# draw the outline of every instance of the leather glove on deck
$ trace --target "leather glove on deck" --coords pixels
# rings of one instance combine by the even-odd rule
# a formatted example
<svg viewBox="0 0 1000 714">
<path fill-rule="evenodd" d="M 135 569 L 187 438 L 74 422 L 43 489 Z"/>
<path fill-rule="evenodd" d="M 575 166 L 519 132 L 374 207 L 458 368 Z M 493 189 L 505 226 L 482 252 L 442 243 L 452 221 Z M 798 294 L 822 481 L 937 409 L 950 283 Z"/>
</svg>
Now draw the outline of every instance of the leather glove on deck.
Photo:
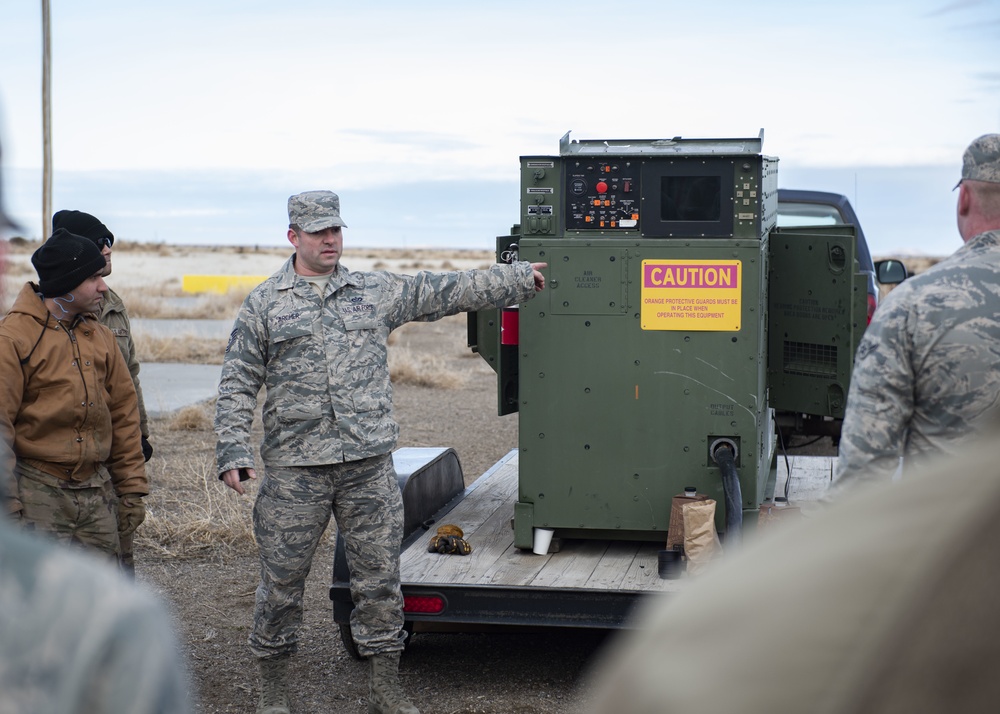
<svg viewBox="0 0 1000 714">
<path fill-rule="evenodd" d="M 145 507 L 141 496 L 137 494 L 125 494 L 119 498 L 118 513 L 118 523 L 119 537 L 122 538 L 132 535 L 145 519 Z"/>
<path fill-rule="evenodd" d="M 466 555 L 472 552 L 471 546 L 464 538 L 464 533 L 461 528 L 455 525 L 448 524 L 438 527 L 436 536 L 431 537 L 428 548 L 428 552 L 437 552 L 443 554 L 451 554 Z"/>
</svg>

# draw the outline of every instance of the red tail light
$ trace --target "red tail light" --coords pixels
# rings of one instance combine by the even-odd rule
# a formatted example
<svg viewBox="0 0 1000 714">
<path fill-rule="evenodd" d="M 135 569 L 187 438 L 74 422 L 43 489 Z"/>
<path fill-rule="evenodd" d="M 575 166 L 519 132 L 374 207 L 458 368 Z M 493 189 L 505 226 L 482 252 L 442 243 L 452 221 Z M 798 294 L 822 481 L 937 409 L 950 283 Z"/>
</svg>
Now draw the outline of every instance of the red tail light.
<svg viewBox="0 0 1000 714">
<path fill-rule="evenodd" d="M 410 596 L 408 595 L 404 597 L 404 612 L 417 613 L 433 614 L 442 612 L 445 608 L 445 600 L 440 596 Z"/>
<path fill-rule="evenodd" d="M 867 296 L 867 324 L 870 324 L 873 314 L 877 306 L 876 296 L 870 293 Z"/>
</svg>

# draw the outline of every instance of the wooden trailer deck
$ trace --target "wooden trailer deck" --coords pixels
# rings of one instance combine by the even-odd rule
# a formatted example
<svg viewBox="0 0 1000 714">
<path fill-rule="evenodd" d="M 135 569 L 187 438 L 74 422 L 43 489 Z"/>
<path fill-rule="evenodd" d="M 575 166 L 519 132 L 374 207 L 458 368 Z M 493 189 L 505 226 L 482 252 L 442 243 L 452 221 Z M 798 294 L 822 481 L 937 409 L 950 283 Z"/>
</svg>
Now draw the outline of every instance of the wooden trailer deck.
<svg viewBox="0 0 1000 714">
<path fill-rule="evenodd" d="M 658 577 L 657 553 L 664 545 L 660 542 L 569 539 L 562 540 L 560 550 L 544 556 L 514 548 L 512 521 L 518 486 L 518 452 L 513 450 L 466 490 L 465 495 L 438 523 L 453 523 L 462 528 L 473 550 L 469 556 L 443 555 L 426 551 L 434 528 L 412 542 L 401 555 L 401 575 L 404 586 L 454 586 L 458 584 L 481 587 L 578 589 L 586 591 L 624 593 L 670 592 L 681 587 L 683 580 L 665 580 Z M 834 461 L 831 457 L 788 457 L 792 475 L 788 496 L 791 502 L 815 501 L 831 483 Z M 784 458 L 779 455 L 775 492 L 782 496 L 787 471 Z"/>
</svg>

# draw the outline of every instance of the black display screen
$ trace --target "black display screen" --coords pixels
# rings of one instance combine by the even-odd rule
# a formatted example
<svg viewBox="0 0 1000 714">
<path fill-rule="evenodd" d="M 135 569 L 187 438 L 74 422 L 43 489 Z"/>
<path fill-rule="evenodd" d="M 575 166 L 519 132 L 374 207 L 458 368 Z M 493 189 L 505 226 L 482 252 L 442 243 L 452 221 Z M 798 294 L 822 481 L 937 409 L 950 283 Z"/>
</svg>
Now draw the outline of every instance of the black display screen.
<svg viewBox="0 0 1000 714">
<path fill-rule="evenodd" d="M 640 225 L 642 236 L 658 238 L 711 237 L 732 236 L 734 221 L 734 167 L 732 159 L 719 157 L 689 157 L 691 158 L 652 159 L 644 161 L 641 169 L 642 207 Z"/>
<path fill-rule="evenodd" d="M 661 176 L 660 181 L 660 220 L 665 222 L 682 221 L 719 221 L 721 213 L 721 178 L 717 176 Z"/>
</svg>

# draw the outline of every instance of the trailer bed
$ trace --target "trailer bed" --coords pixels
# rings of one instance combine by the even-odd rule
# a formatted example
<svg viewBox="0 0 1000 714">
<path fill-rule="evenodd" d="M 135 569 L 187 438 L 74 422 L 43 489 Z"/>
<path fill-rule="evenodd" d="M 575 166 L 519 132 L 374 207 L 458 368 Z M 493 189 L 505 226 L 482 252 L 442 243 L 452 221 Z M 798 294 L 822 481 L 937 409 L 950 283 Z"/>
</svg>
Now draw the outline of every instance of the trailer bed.
<svg viewBox="0 0 1000 714">
<path fill-rule="evenodd" d="M 401 580 L 408 631 L 469 630 L 497 626 L 627 628 L 636 605 L 646 597 L 683 589 L 685 579 L 660 579 L 658 572 L 658 551 L 664 547 L 664 541 L 646 542 L 604 539 L 563 539 L 556 552 L 540 555 L 514 547 L 513 512 L 518 487 L 518 453 L 515 448 L 464 490 L 459 486 L 445 505 L 418 520 L 404 540 L 401 555 Z M 773 492 L 782 496 L 789 467 L 793 473 L 788 492 L 790 502 L 806 507 L 820 498 L 831 483 L 835 459 L 828 457 L 778 457 Z M 331 593 L 335 616 L 350 651 L 349 617 L 352 606 L 346 565 L 342 553 L 338 553 Z M 428 543 L 442 523 L 460 526 L 473 550 L 468 556 L 428 553 Z M 401 466 L 410 455 L 419 463 L 446 449 L 404 449 L 397 453 Z"/>
<path fill-rule="evenodd" d="M 449 556 L 428 552 L 428 544 L 435 531 L 433 527 L 407 546 L 401 557 L 402 583 L 414 586 L 431 586 L 456 584 L 508 587 L 576 589 L 601 591 L 662 592 L 676 589 L 678 581 L 659 579 L 656 553 L 664 546 L 659 542 L 645 542 L 602 540 L 563 540 L 558 552 L 541 555 L 515 548 L 511 523 L 518 485 L 518 454 L 514 449 L 471 486 L 464 498 L 449 511 L 439 516 L 438 523 L 452 523 L 462 528 L 474 551 L 468 556 Z"/>
</svg>

